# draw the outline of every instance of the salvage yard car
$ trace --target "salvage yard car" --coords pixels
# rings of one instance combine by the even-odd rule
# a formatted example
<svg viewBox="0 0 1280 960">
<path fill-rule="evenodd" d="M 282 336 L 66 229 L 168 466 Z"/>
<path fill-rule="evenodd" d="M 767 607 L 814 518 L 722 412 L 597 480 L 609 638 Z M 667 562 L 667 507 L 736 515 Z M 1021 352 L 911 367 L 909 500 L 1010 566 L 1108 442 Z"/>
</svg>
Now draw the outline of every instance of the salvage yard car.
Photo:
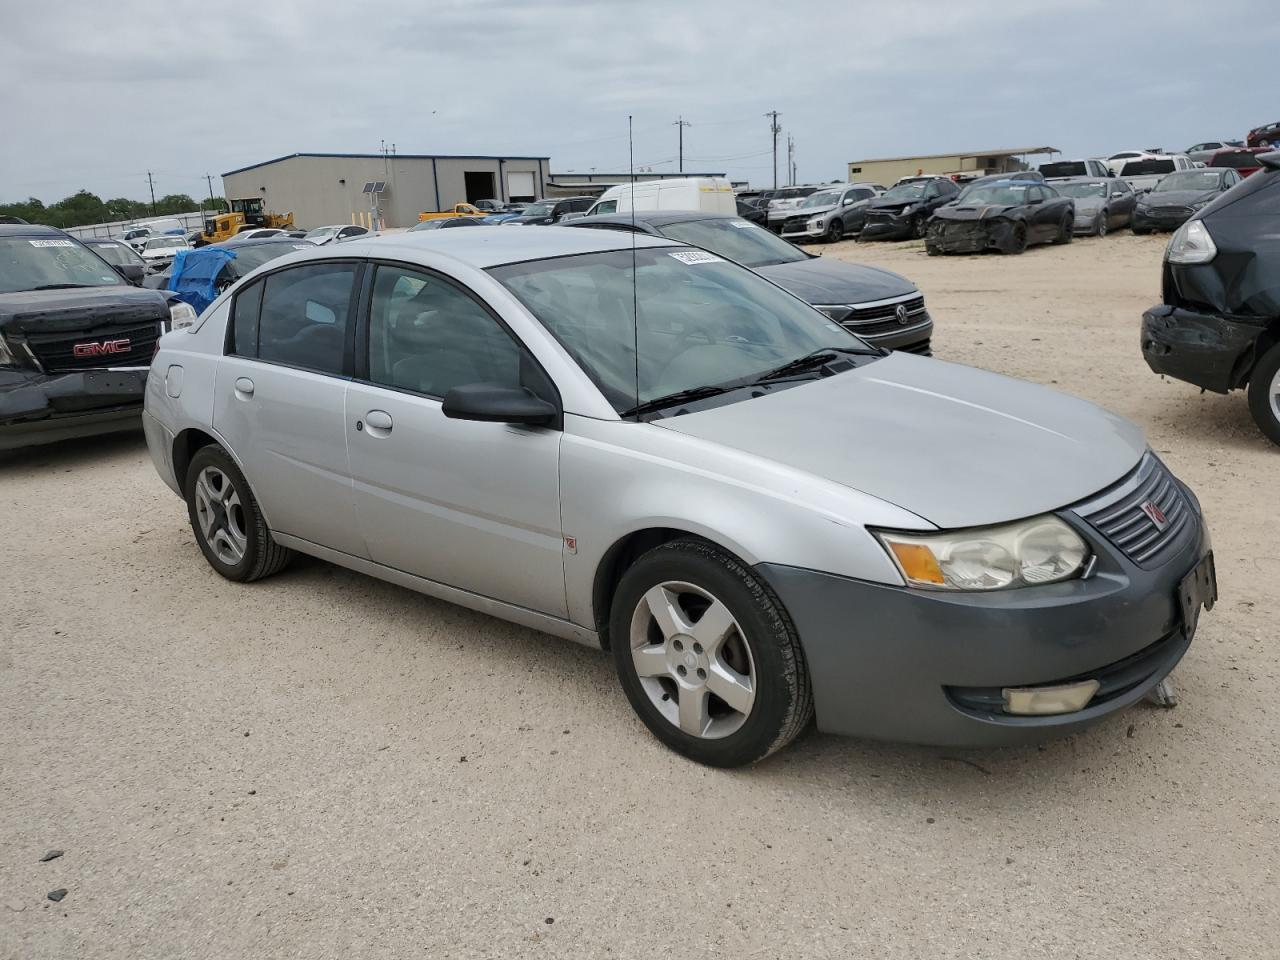
<svg viewBox="0 0 1280 960">
<path fill-rule="evenodd" d="M 593 217 L 571 223 L 572 228 L 643 232 L 698 246 L 717 255 L 746 266 L 809 303 L 867 341 L 884 348 L 929 354 L 933 322 L 926 308 L 923 294 L 906 278 L 881 268 L 811 255 L 766 230 L 736 217 L 695 212 L 656 211 L 608 217 Z M 719 319 L 708 316 L 708 329 L 714 329 Z"/>
<path fill-rule="evenodd" d="M 885 239 L 899 240 L 924 237 L 929 219 L 938 208 L 955 199 L 959 192 L 957 185 L 948 177 L 913 178 L 896 184 L 879 197 L 868 201 L 863 230 L 859 236 L 860 240 Z"/>
<path fill-rule="evenodd" d="M 837 242 L 847 236 L 857 236 L 865 224 L 867 202 L 884 192 L 868 183 L 856 183 L 836 186 L 818 191 L 803 199 L 793 213 L 783 220 L 781 232 L 783 237 L 790 240 L 822 240 L 826 242 Z"/>
<path fill-rule="evenodd" d="M 1148 310 L 1143 318 L 1142 343 L 1143 357 L 1153 371 L 1220 393 L 1247 387 L 1249 409 L 1256 424 L 1271 441 L 1280 445 L 1280 231 L 1280 152 L 1260 156 L 1263 169 L 1195 213 L 1172 237 L 1166 249 L 1162 277 L 1163 303 Z"/>
<path fill-rule="evenodd" d="M 1151 156 L 1126 162 L 1121 169 L 1119 174 L 1137 193 L 1153 189 L 1164 176 L 1174 172 L 1195 169 L 1195 163 L 1183 155 L 1151 155 Z"/>
<path fill-rule="evenodd" d="M 1146 446 L 1139 428 L 1086 402 L 976 369 L 877 349 L 769 281 L 710 252 L 662 238 L 589 229 L 494 230 L 394 234 L 310 250 L 270 263 L 220 297 L 191 328 L 164 337 L 147 386 L 145 432 L 163 482 L 184 499 L 199 550 L 222 577 L 245 582 L 279 572 L 296 550 L 453 602 L 612 652 L 621 687 L 644 723 L 667 746 L 702 763 L 734 767 L 781 749 L 815 719 L 823 731 L 948 745 L 1021 743 L 1077 731 L 1143 698 L 1181 659 L 1216 592 L 1208 536 L 1196 499 Z"/>
<path fill-rule="evenodd" d="M 31 225 L 0 225 L 0 450 L 137 428 L 148 366 L 163 328 L 171 321 L 188 323 L 196 314 L 185 304 L 170 307 L 162 293 L 129 285 L 112 266 L 73 237 L 52 227 Z"/>
<path fill-rule="evenodd" d="M 1020 180 L 1004 180 L 967 187 L 956 202 L 939 208 L 928 223 L 925 247 L 929 255 L 948 253 L 970 253 L 994 250 L 1004 253 L 1020 254 L 1030 245 L 1040 243 L 1070 243 L 1074 235 L 1075 214 L 1073 200 L 1058 194 L 1049 184 Z"/>
<path fill-rule="evenodd" d="M 92 250 L 114 267 L 127 281 L 136 286 L 142 284 L 148 272 L 148 263 L 126 242 L 113 238 L 85 238 L 81 242 Z"/>
<path fill-rule="evenodd" d="M 1240 175 L 1233 169 L 1201 169 L 1182 171 L 1166 175 L 1152 190 L 1138 197 L 1132 218 L 1132 229 L 1135 234 L 1144 234 L 1156 230 L 1174 230 L 1194 214 L 1241 181 Z"/>
<path fill-rule="evenodd" d="M 1121 179 L 1109 177 L 1098 179 L 1086 177 L 1077 177 L 1053 182 L 1052 187 L 1060 195 L 1072 199 L 1074 206 L 1074 233 L 1104 237 L 1110 230 L 1129 225 L 1138 195 Z"/>
</svg>

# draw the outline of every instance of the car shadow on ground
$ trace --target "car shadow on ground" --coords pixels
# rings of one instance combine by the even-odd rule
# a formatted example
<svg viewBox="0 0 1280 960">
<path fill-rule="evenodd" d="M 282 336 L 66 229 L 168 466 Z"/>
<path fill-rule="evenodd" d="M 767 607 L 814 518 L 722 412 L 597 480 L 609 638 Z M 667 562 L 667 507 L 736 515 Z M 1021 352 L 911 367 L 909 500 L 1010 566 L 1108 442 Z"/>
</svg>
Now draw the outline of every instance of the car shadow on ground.
<svg viewBox="0 0 1280 960">
<path fill-rule="evenodd" d="M 1262 433 L 1250 414 L 1246 393 L 1238 390 L 1226 395 L 1209 392 L 1187 395 L 1180 390 L 1177 399 L 1162 405 L 1160 412 L 1154 419 L 1159 425 L 1161 433 L 1176 432 L 1181 439 L 1225 445 L 1237 450 L 1256 450 L 1277 449 Z"/>
<path fill-rule="evenodd" d="M 0 451 L 0 474 L 28 469 L 70 470 L 94 465 L 106 458 L 119 455 L 146 454 L 147 449 L 143 431 L 139 429 L 61 441 L 57 443 Z"/>
</svg>

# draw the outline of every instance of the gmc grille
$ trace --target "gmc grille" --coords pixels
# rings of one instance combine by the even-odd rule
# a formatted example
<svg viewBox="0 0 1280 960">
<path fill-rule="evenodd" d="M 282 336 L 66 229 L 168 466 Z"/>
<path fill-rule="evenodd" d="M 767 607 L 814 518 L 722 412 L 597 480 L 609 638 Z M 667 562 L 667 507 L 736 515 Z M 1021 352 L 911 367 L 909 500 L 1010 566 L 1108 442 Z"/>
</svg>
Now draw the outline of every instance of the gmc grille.
<svg viewBox="0 0 1280 960">
<path fill-rule="evenodd" d="M 149 366 L 162 331 L 159 322 L 153 321 L 142 324 L 112 325 L 103 327 L 91 333 L 27 333 L 26 338 L 27 344 L 45 372 L 54 373 L 113 367 L 140 367 Z M 129 345 L 123 352 L 106 354 L 83 352 L 87 355 L 77 355 L 75 347 L 116 341 L 127 340 Z"/>
</svg>

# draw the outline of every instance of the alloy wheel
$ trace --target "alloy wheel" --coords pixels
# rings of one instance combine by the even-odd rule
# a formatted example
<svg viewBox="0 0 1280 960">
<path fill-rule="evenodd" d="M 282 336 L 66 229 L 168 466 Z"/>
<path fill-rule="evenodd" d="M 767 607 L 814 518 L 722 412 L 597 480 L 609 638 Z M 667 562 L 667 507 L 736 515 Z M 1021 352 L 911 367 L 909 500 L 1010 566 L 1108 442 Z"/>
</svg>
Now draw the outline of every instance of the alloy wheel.
<svg viewBox="0 0 1280 960">
<path fill-rule="evenodd" d="M 1272 378 L 1268 393 L 1271 412 L 1272 416 L 1279 425 L 1280 423 L 1280 370 L 1279 368 Z"/>
<path fill-rule="evenodd" d="M 1099 215 L 1099 219 L 1096 231 L 1096 235 L 1101 238 L 1106 236 L 1108 231 L 1108 217 L 1106 211 L 1104 211 Z"/>
<path fill-rule="evenodd" d="M 665 581 L 644 592 L 632 615 L 630 637 L 632 663 L 646 696 L 665 719 L 687 735 L 705 739 L 725 738 L 740 729 L 752 711 L 756 693 L 756 670 L 748 641 L 728 606 L 706 590 L 687 582 Z"/>
<path fill-rule="evenodd" d="M 205 466 L 196 479 L 194 491 L 196 517 L 201 534 L 218 559 L 229 565 L 236 565 L 244 558 L 248 543 L 245 513 L 238 493 L 234 485 L 223 471 L 213 466 Z"/>
</svg>

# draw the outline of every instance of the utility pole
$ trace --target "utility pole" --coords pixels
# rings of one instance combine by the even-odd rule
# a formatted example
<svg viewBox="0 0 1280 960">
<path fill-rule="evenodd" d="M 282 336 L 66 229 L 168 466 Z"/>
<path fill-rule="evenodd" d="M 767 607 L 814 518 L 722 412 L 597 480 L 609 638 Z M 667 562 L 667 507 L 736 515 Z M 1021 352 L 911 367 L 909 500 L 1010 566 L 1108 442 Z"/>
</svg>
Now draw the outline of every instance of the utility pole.
<svg viewBox="0 0 1280 960">
<path fill-rule="evenodd" d="M 681 116 L 673 125 L 678 126 L 679 136 L 679 172 L 683 172 L 683 128 L 691 126 L 691 123 L 684 121 Z"/>
<path fill-rule="evenodd" d="M 773 146 L 773 186 L 775 190 L 778 186 L 777 167 L 777 145 L 778 135 L 781 129 L 777 123 L 778 111 L 774 110 L 764 115 L 771 118 L 771 130 Z"/>
<path fill-rule="evenodd" d="M 211 182 L 212 180 L 211 175 L 206 174 L 206 179 L 208 187 L 210 203 L 211 209 L 215 208 L 214 195 Z"/>
<path fill-rule="evenodd" d="M 152 173 L 148 170 L 147 175 L 150 190 L 151 202 L 151 212 L 154 217 L 156 213 L 156 209 L 153 177 Z"/>
<path fill-rule="evenodd" d="M 788 132 L 787 139 L 787 177 L 789 186 L 795 186 L 794 169 L 794 141 Z"/>
</svg>

